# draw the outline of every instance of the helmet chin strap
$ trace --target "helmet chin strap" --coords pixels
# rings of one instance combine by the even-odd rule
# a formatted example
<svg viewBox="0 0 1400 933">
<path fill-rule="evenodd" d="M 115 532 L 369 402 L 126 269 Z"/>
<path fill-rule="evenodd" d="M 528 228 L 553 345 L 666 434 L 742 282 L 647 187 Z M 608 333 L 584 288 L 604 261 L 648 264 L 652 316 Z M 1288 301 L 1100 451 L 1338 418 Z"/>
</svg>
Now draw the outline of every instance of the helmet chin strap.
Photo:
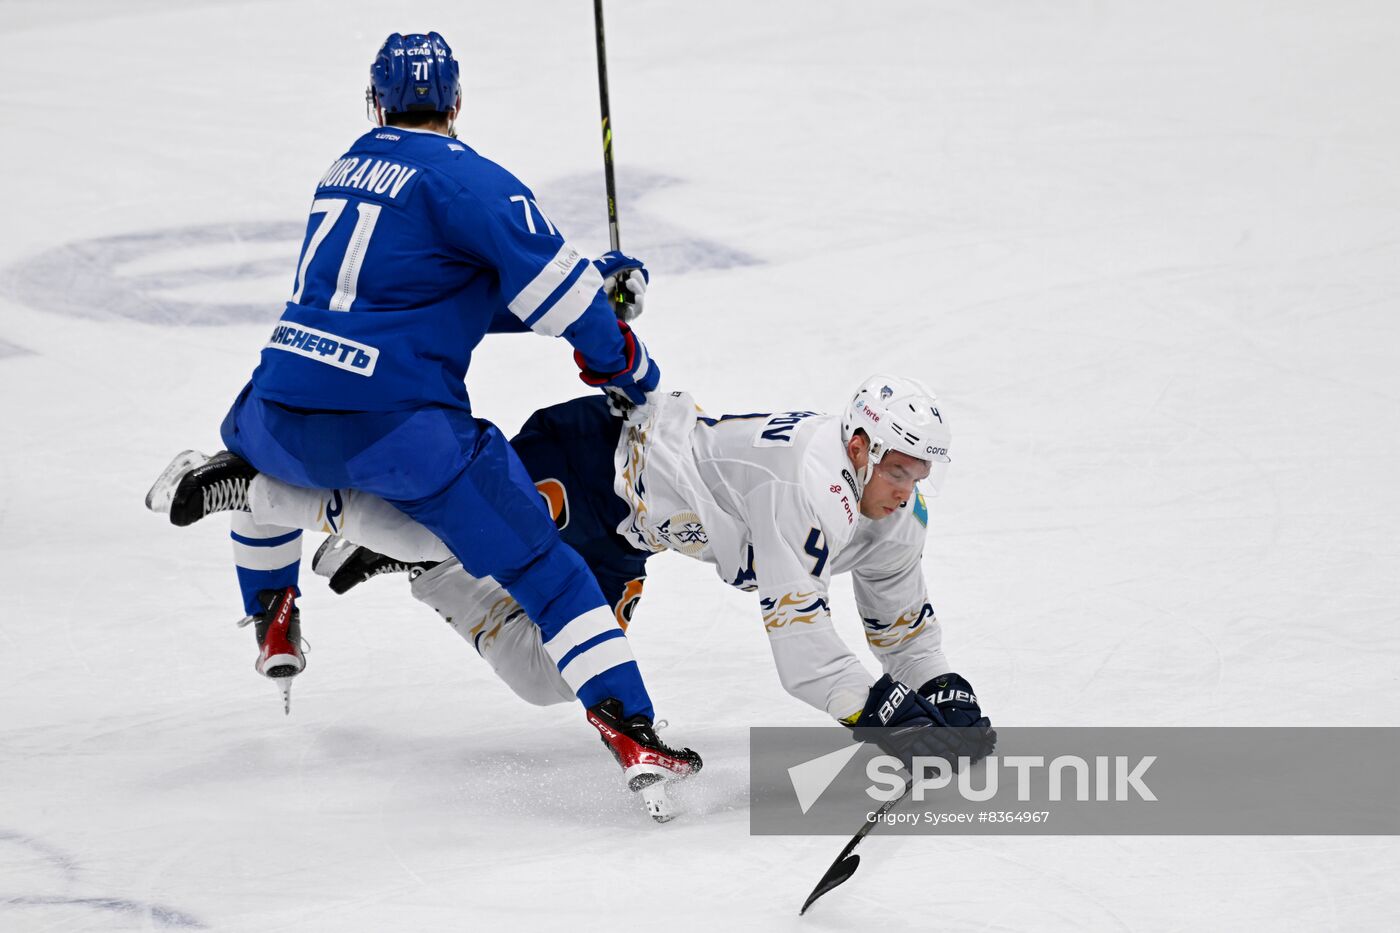
<svg viewBox="0 0 1400 933">
<path fill-rule="evenodd" d="M 857 492 L 857 498 L 859 499 L 873 475 L 875 467 L 883 457 L 886 448 L 882 441 L 873 440 L 868 448 L 865 466 L 857 470 L 856 477 L 860 484 L 860 488 Z"/>
</svg>

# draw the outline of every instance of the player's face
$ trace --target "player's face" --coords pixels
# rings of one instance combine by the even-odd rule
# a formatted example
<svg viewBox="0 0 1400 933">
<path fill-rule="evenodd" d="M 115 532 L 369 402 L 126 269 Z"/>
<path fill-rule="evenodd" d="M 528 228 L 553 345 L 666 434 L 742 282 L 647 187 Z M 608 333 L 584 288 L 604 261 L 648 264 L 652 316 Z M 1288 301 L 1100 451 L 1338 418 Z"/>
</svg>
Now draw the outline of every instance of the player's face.
<svg viewBox="0 0 1400 933">
<path fill-rule="evenodd" d="M 876 466 L 870 479 L 864 489 L 860 502 L 860 511 L 866 517 L 877 520 L 888 516 L 904 505 L 914 494 L 915 483 L 929 476 L 931 464 L 898 452 L 887 452 Z"/>
</svg>

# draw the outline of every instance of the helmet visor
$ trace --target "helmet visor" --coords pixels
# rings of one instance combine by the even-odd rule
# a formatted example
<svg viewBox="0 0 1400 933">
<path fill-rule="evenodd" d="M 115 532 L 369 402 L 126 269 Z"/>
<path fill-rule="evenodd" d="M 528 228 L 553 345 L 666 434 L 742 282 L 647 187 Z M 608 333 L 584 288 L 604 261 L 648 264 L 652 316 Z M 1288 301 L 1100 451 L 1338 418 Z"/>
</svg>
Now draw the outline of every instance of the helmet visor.
<svg viewBox="0 0 1400 933">
<path fill-rule="evenodd" d="M 891 459 L 890 455 L 896 451 L 881 450 L 879 458 L 874 460 L 873 471 L 895 485 L 910 484 L 929 496 L 938 496 L 951 460 L 946 454 L 935 454 L 926 459 L 915 457 L 900 451 L 901 456 Z M 922 476 L 924 466 L 928 469 L 927 476 Z"/>
<path fill-rule="evenodd" d="M 951 459 L 946 455 L 940 455 L 929 461 L 930 472 L 927 477 L 919 482 L 919 488 L 926 496 L 937 497 L 943 485 Z"/>
</svg>

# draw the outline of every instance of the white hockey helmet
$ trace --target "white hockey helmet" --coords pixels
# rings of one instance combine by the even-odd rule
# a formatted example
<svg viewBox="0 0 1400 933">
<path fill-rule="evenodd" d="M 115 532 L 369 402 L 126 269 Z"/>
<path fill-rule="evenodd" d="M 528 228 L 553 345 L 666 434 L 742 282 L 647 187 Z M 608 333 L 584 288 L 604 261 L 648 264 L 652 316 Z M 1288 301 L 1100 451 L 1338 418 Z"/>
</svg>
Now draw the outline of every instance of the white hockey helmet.
<svg viewBox="0 0 1400 933">
<path fill-rule="evenodd" d="M 863 430 L 870 442 L 867 463 L 860 477 L 862 485 L 869 481 L 875 467 L 888 452 L 896 451 L 931 464 L 929 477 L 920 484 L 926 494 L 937 495 L 950 462 L 948 454 L 951 435 L 936 396 L 925 384 L 915 379 L 877 374 L 865 379 L 842 415 L 842 439 L 847 445 L 857 430 Z"/>
</svg>

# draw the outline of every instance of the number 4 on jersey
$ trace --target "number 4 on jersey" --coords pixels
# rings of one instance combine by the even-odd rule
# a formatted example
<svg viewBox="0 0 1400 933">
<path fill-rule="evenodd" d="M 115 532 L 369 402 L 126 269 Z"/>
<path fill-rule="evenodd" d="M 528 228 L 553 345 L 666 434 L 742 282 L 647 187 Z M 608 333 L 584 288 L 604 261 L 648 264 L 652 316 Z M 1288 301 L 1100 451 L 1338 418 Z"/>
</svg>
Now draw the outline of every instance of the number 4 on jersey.
<svg viewBox="0 0 1400 933">
<path fill-rule="evenodd" d="M 820 578 L 829 556 L 829 547 L 825 544 L 821 529 L 812 526 L 804 546 L 805 552 L 815 560 L 812 572 L 812 576 Z"/>
</svg>

